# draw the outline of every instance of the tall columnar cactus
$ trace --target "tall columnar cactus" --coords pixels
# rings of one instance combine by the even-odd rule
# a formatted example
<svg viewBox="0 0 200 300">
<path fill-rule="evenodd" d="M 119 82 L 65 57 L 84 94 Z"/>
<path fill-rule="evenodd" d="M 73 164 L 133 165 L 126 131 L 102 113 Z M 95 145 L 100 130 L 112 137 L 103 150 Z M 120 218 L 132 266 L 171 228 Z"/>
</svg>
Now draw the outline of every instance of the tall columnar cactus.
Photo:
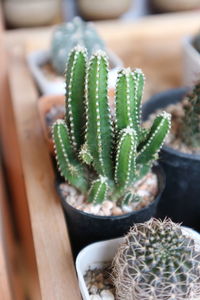
<svg viewBox="0 0 200 300">
<path fill-rule="evenodd" d="M 116 288 L 116 300 L 181 300 L 185 299 L 190 300 L 199 299 L 200 295 L 200 254 L 197 250 L 193 239 L 185 236 L 182 231 L 181 227 L 170 220 L 158 221 L 160 220 L 152 219 L 147 222 L 142 224 L 135 224 L 125 238 L 125 240 L 118 250 L 113 262 L 113 281 Z"/>
<path fill-rule="evenodd" d="M 141 101 L 144 82 L 144 77 L 141 70 L 136 69 L 133 73 L 130 68 L 121 70 L 119 73 L 116 88 L 116 111 L 114 121 L 111 117 L 108 96 L 108 61 L 104 52 L 100 50 L 93 54 L 88 63 L 86 56 L 86 50 L 79 45 L 73 49 L 68 60 L 68 64 L 66 74 L 66 113 L 65 120 L 60 120 L 55 123 L 53 127 L 53 135 L 55 146 L 57 160 L 61 173 L 69 183 L 73 185 L 87 196 L 88 201 L 98 203 L 100 203 L 106 199 L 117 201 L 121 204 L 125 201 L 136 199 L 135 195 L 131 194 L 130 188 L 134 182 L 148 172 L 157 156 L 170 127 L 170 115 L 164 112 L 157 116 L 154 121 L 152 127 L 148 130 L 144 130 L 141 126 Z"/>
<path fill-rule="evenodd" d="M 105 50 L 105 45 L 103 41 L 98 34 L 94 26 L 91 22 L 87 22 L 83 21 L 80 17 L 75 17 L 71 22 L 65 23 L 60 25 L 56 27 L 55 31 L 54 31 L 51 43 L 51 58 L 52 64 L 54 68 L 58 74 L 64 74 L 65 70 L 66 62 L 68 55 L 73 48 L 78 44 L 82 46 L 86 47 L 89 56 L 91 56 L 93 52 L 99 49 Z"/>
<path fill-rule="evenodd" d="M 181 133 L 183 141 L 189 146 L 196 148 L 200 147 L 200 82 L 198 82 L 194 87 L 191 93 L 189 94 L 187 98 L 187 102 L 185 105 L 185 115 L 182 121 L 182 124 Z"/>
</svg>

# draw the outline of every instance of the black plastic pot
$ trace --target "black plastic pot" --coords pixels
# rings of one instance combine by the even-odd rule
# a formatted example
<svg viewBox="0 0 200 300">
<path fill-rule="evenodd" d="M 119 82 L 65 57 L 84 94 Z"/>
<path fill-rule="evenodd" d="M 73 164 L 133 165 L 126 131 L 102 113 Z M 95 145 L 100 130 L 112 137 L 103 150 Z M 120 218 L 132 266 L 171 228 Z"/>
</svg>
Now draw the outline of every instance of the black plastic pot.
<svg viewBox="0 0 200 300">
<path fill-rule="evenodd" d="M 70 238 L 73 251 L 75 256 L 82 248 L 91 243 L 98 241 L 110 239 L 122 236 L 127 233 L 129 229 L 134 223 L 143 222 L 149 220 L 153 216 L 155 216 L 157 205 L 160 199 L 162 193 L 165 186 L 165 177 L 163 171 L 161 167 L 157 165 L 153 167 L 153 172 L 157 174 L 158 180 L 158 186 L 159 190 L 156 199 L 148 206 L 138 211 L 134 211 L 130 213 L 119 216 L 98 216 L 86 213 L 82 211 L 76 209 L 67 203 L 63 197 L 59 189 L 59 182 L 57 182 L 57 190 L 61 198 L 62 203 L 64 210 Z"/>
<path fill-rule="evenodd" d="M 161 149 L 160 158 L 160 163 L 165 172 L 166 178 L 166 187 L 158 206 L 157 217 L 164 218 L 166 215 L 176 222 L 183 222 L 184 225 L 192 227 L 197 230 L 200 230 L 200 155 L 188 154 L 182 153 L 169 147 L 165 146 Z M 160 108 L 164 109 L 167 105 L 177 103 L 182 100 L 187 91 L 186 87 L 167 91 L 152 97 L 148 102 L 143 105 L 143 119 L 146 120 L 151 113 Z"/>
</svg>

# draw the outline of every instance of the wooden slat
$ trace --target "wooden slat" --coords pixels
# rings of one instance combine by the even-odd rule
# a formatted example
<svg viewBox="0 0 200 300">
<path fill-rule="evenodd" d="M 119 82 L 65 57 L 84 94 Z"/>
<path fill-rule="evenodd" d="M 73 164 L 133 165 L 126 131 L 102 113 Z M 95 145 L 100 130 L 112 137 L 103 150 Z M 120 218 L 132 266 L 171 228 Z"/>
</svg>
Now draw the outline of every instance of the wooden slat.
<svg viewBox="0 0 200 300">
<path fill-rule="evenodd" d="M 1 165 L 0 166 L 0 295 L 1 299 L 12 300 L 13 298 L 13 293 L 11 284 L 11 280 L 9 272 L 9 268 L 7 260 L 8 258 L 6 252 L 5 238 L 5 234 L 8 234 L 10 237 L 11 231 L 10 233 L 10 228 L 5 228 L 5 218 L 8 217 L 8 214 L 5 215 L 5 204 L 7 199 L 6 196 L 4 186 L 3 175 Z M 6 220 L 7 224 L 8 220 Z"/>
<path fill-rule="evenodd" d="M 20 157 L 19 147 L 16 133 L 16 129 L 12 105 L 9 91 L 7 71 L 8 62 L 6 52 L 6 34 L 3 28 L 2 17 L 0 17 L 0 65 L 1 67 L 0 76 L 0 136 L 1 142 L 2 158 L 4 162 L 6 174 L 7 176 L 11 198 L 9 199 L 16 213 L 17 220 L 16 224 L 16 230 L 20 235 L 20 242 L 22 242 L 23 247 L 21 250 L 23 259 L 21 264 L 25 270 L 26 286 L 26 294 L 31 300 L 40 299 L 39 286 L 39 282 L 37 272 L 34 248 L 29 215 L 24 184 L 23 175 Z M 22 296 L 15 290 L 15 299 L 23 300 Z M 13 281 L 13 285 L 18 289 L 18 285 L 16 278 L 16 274 L 14 274 Z M 13 268 L 15 265 L 13 262 Z M 16 251 L 17 249 L 12 250 Z"/>
<path fill-rule="evenodd" d="M 19 244 L 14 233 L 14 226 L 12 218 L 11 209 L 10 203 L 4 178 L 6 177 L 0 162 L 0 299 L 5 300 L 25 300 L 26 295 L 24 282 L 21 270 L 22 270 L 21 266 L 24 260 L 20 261 L 20 249 Z"/>
<path fill-rule="evenodd" d="M 45 300 L 60 300 L 65 299 L 76 300 L 80 299 L 79 291 L 75 274 L 72 256 L 64 218 L 59 199 L 57 197 L 54 186 L 54 175 L 51 162 L 45 141 L 44 140 L 40 124 L 37 108 L 37 102 L 38 96 L 26 65 L 23 51 L 21 47 L 16 46 L 11 50 L 9 58 L 9 79 L 16 127 L 19 144 L 27 201 L 29 211 L 37 264 L 40 286 L 41 298 Z"/>
</svg>

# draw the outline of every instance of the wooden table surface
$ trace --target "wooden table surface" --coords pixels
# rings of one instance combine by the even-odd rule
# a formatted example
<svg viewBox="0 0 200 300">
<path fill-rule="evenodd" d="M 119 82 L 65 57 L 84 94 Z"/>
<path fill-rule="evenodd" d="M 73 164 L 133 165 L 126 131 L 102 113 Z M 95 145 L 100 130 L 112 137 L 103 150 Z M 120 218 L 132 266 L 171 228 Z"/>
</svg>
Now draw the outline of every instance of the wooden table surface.
<svg viewBox="0 0 200 300">
<path fill-rule="evenodd" d="M 11 95 L 4 98 L 2 107 L 5 120 L 4 125 L 4 148 L 9 147 L 9 152 L 4 154 L 6 163 L 9 170 L 10 180 L 14 193 L 14 205 L 19 227 L 32 271 L 32 300 L 80 300 L 80 295 L 75 274 L 70 245 L 62 209 L 54 188 L 54 175 L 51 161 L 41 128 L 37 109 L 38 93 L 26 63 L 25 57 L 28 52 L 41 48 L 47 48 L 49 44 L 52 28 L 42 28 L 40 29 L 12 30 L 6 33 L 6 44 L 8 56 L 8 76 Z M 158 91 L 181 85 L 181 40 L 184 35 L 196 32 L 199 26 L 200 13 L 181 13 L 183 14 L 166 15 L 146 18 L 134 23 L 102 22 L 97 23 L 97 28 L 107 43 L 124 61 L 125 65 L 135 67 L 141 67 L 145 72 L 147 79 L 147 88 L 146 97 Z M 7 115 L 9 115 L 10 124 L 6 123 Z"/>
</svg>

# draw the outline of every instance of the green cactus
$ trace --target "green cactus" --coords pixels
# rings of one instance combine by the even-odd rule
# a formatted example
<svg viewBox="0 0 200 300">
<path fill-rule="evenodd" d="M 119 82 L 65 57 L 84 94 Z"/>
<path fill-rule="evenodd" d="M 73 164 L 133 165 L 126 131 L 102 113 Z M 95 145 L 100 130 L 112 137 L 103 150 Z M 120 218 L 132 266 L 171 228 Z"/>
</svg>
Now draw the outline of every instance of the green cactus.
<svg viewBox="0 0 200 300">
<path fill-rule="evenodd" d="M 194 148 L 199 148 L 200 146 L 200 82 L 198 82 L 194 87 L 192 91 L 187 97 L 187 103 L 184 104 L 185 114 L 185 115 L 182 121 L 181 134 L 182 139 L 186 145 L 190 146 Z"/>
<path fill-rule="evenodd" d="M 141 103 L 144 81 L 144 77 L 141 71 L 137 69 L 133 72 L 129 69 L 124 69 L 119 72 L 116 89 L 116 110 L 115 117 L 112 121 L 110 110 L 108 96 L 108 61 L 106 55 L 102 50 L 96 51 L 87 63 L 86 50 L 80 46 L 76 46 L 72 51 L 68 60 L 66 76 L 66 112 L 65 121 L 57 121 L 53 127 L 53 137 L 55 145 L 57 160 L 61 173 L 65 178 L 70 183 L 86 195 L 89 202 L 100 203 L 106 199 L 117 201 L 120 205 L 132 201 L 136 201 L 139 199 L 130 193 L 130 189 L 134 182 L 136 181 L 149 171 L 157 155 L 170 128 L 170 115 L 164 112 L 157 116 L 152 126 L 149 130 L 144 130 L 141 126 Z"/>
<path fill-rule="evenodd" d="M 163 221 L 152 219 L 144 223 L 138 223 L 134 225 L 119 248 L 113 261 L 113 282 L 116 289 L 116 300 L 123 300 L 181 300 L 185 299 L 190 300 L 199 299 L 200 295 L 200 255 L 196 248 L 194 240 L 185 234 L 180 226 L 167 219 Z"/>
<path fill-rule="evenodd" d="M 99 49 L 105 50 L 105 45 L 103 41 L 98 34 L 94 26 L 91 22 L 87 22 L 83 21 L 80 17 L 75 17 L 71 22 L 65 23 L 57 26 L 53 34 L 51 44 L 51 60 L 53 67 L 58 74 L 64 74 L 66 64 L 66 60 L 71 50 L 78 44 L 85 47 L 87 50 L 89 57 L 91 56 L 93 52 Z"/>
</svg>

